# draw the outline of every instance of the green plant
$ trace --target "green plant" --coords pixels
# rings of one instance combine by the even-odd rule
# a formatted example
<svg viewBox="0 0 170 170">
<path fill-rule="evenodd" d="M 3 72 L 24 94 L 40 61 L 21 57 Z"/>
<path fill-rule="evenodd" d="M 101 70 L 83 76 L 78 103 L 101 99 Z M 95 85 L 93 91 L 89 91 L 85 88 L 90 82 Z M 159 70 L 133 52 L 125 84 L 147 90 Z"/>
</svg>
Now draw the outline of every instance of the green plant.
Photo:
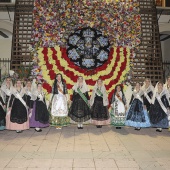
<svg viewBox="0 0 170 170">
<path fill-rule="evenodd" d="M 17 72 L 19 80 L 20 79 L 25 79 L 29 78 L 30 74 L 31 76 L 31 71 L 32 67 L 20 66 L 20 67 Z"/>
</svg>

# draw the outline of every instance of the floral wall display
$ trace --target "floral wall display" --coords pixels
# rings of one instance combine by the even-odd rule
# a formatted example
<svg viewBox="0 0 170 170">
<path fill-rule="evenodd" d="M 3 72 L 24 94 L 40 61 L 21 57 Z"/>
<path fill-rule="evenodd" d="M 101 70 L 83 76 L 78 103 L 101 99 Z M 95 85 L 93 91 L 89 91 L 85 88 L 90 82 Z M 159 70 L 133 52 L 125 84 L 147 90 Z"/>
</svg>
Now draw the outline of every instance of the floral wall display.
<svg viewBox="0 0 170 170">
<path fill-rule="evenodd" d="M 33 24 L 31 44 L 29 48 L 32 54 L 35 65 L 32 74 L 36 76 L 45 83 L 43 86 L 46 92 L 50 94 L 51 89 L 56 73 L 62 73 L 68 85 L 69 93 L 72 93 L 71 89 L 74 83 L 76 82 L 78 75 L 82 75 L 87 80 L 90 90 L 100 76 L 104 80 L 107 90 L 111 96 L 113 92 L 115 85 L 126 81 L 130 78 L 131 68 L 133 65 L 133 59 L 140 43 L 141 35 L 141 18 L 139 12 L 139 0 L 96 0 L 35 0 L 33 12 Z M 90 69 L 79 67 L 79 65 L 74 63 L 68 55 L 68 42 L 70 35 L 74 34 L 76 30 L 80 30 L 88 27 L 97 30 L 104 36 L 108 38 L 109 46 L 109 52 L 107 57 L 102 64 Z"/>
<path fill-rule="evenodd" d="M 114 90 L 116 84 L 119 84 L 123 82 L 127 73 L 130 69 L 130 58 L 129 60 L 130 52 L 130 48 L 116 47 L 111 48 L 111 50 L 109 58 L 107 62 L 100 67 L 97 68 L 93 70 L 90 70 L 86 71 L 78 66 L 75 65 L 68 59 L 66 49 L 58 46 L 54 47 L 56 48 L 40 48 L 38 52 L 39 60 L 39 67 L 41 68 L 43 77 L 46 82 L 44 82 L 43 86 L 47 93 L 50 93 L 52 89 L 53 82 L 55 78 L 56 73 L 61 73 L 66 81 L 67 82 L 69 94 L 72 94 L 72 87 L 77 80 L 78 76 L 83 76 L 89 86 L 89 89 L 92 89 L 98 78 L 100 78 L 105 81 L 104 82 L 106 86 L 106 88 L 109 94 L 109 98 L 111 98 L 113 90 Z"/>
</svg>

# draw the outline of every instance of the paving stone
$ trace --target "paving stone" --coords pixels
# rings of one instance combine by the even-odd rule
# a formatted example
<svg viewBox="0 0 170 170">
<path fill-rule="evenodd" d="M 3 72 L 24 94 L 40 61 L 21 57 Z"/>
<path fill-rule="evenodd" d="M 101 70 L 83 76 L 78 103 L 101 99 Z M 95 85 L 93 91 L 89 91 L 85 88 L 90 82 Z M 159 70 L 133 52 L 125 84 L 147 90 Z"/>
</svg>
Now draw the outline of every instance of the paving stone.
<svg viewBox="0 0 170 170">
<path fill-rule="evenodd" d="M 150 128 L 142 129 L 138 132 L 133 129 L 135 128 L 123 127 L 120 131 L 110 126 L 104 126 L 101 130 L 92 125 L 85 125 L 83 130 L 78 130 L 75 124 L 70 126 L 65 127 L 61 130 L 56 130 L 55 127 L 44 128 L 42 133 L 36 133 L 34 129 L 27 130 L 20 134 L 18 134 L 14 131 L 9 131 L 5 130 L 0 132 L 0 170 L 77 170 L 154 170 L 170 170 L 170 134 L 166 129 L 161 133 L 156 133 L 155 128 Z"/>
</svg>

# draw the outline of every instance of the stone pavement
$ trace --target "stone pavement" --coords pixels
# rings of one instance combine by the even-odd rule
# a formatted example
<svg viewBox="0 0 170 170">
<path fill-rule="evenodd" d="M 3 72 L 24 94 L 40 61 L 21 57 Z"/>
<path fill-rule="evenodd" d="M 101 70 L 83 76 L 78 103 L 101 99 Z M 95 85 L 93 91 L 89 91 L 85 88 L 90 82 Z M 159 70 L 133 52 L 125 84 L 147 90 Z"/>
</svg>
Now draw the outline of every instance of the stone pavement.
<svg viewBox="0 0 170 170">
<path fill-rule="evenodd" d="M 125 127 L 120 130 L 110 126 L 106 126 L 101 129 L 97 129 L 96 127 L 91 125 L 85 126 L 83 130 L 78 130 L 74 124 L 68 127 L 65 127 L 61 130 L 57 130 L 53 127 L 47 128 L 40 133 L 35 132 L 34 129 L 27 130 L 20 134 L 18 134 L 14 131 L 0 131 L 0 170 L 73 170 L 148 170 L 170 170 L 170 133 L 166 128 L 162 133 L 156 132 L 154 128 L 144 129 L 140 131 L 135 131 L 134 128 Z"/>
</svg>

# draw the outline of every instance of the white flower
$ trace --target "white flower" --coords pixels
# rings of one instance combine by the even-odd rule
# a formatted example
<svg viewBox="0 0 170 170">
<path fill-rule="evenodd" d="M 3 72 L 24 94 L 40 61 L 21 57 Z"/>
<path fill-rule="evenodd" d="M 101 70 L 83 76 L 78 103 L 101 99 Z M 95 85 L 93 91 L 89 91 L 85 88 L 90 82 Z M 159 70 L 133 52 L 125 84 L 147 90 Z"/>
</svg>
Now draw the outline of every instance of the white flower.
<svg viewBox="0 0 170 170">
<path fill-rule="evenodd" d="M 15 72 L 12 70 L 10 70 L 9 73 L 10 76 L 13 76 Z"/>
</svg>

